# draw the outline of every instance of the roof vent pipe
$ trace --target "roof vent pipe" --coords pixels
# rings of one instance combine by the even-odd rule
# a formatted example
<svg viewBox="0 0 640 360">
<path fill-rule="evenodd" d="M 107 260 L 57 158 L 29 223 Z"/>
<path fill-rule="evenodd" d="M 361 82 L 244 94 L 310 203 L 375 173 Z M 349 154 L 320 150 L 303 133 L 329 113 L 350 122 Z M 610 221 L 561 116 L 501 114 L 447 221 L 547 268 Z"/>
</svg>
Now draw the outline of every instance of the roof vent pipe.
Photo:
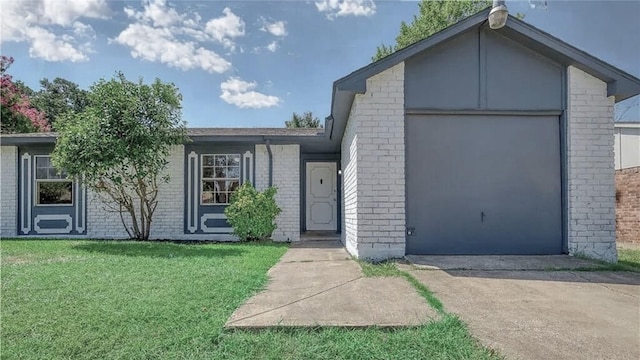
<svg viewBox="0 0 640 360">
<path fill-rule="evenodd" d="M 499 29 L 503 27 L 506 23 L 508 16 L 508 10 L 504 2 L 506 1 L 494 0 L 492 8 L 488 16 L 489 26 L 492 29 Z"/>
</svg>

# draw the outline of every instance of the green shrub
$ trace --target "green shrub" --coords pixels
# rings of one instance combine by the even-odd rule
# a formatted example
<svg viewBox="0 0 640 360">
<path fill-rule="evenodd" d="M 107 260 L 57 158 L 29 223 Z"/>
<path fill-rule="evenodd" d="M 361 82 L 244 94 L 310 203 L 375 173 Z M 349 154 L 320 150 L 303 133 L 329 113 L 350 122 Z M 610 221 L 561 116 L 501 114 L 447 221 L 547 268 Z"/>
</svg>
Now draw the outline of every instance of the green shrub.
<svg viewBox="0 0 640 360">
<path fill-rule="evenodd" d="M 277 188 L 271 186 L 262 192 L 257 191 L 250 183 L 245 183 L 232 195 L 230 204 L 225 210 L 225 214 L 229 223 L 233 228 L 233 233 L 242 241 L 252 241 L 268 239 L 276 228 L 275 219 L 281 210 L 277 205 L 275 199 Z"/>
</svg>

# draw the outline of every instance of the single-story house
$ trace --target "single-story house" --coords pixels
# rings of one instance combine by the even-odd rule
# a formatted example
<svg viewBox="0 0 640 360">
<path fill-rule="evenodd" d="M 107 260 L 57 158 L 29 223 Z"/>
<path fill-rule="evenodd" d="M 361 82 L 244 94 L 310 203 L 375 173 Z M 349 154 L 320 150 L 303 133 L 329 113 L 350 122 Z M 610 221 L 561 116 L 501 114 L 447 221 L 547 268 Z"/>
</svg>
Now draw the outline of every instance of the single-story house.
<svg viewBox="0 0 640 360">
<path fill-rule="evenodd" d="M 276 240 L 299 241 L 303 233 L 314 230 L 338 233 L 350 254 L 361 258 L 382 259 L 414 254 L 581 254 L 610 261 L 616 261 L 613 104 L 640 93 L 640 80 L 512 16 L 502 29 L 492 30 L 487 26 L 488 9 L 334 82 L 330 112 L 323 129 L 189 129 L 190 143 L 174 148 L 167 169 L 172 181 L 161 188 L 161 200 L 152 225 L 152 238 L 232 240 L 223 211 L 231 193 L 241 182 L 250 181 L 261 189 L 271 184 L 278 187 L 277 202 L 283 211 L 277 219 Z M 2 171 L 1 236 L 126 238 L 117 214 L 106 212 L 82 185 L 57 176 L 47 157 L 55 143 L 55 133 L 2 135 Z M 64 187 L 63 196 L 50 196 L 52 186 Z"/>
</svg>

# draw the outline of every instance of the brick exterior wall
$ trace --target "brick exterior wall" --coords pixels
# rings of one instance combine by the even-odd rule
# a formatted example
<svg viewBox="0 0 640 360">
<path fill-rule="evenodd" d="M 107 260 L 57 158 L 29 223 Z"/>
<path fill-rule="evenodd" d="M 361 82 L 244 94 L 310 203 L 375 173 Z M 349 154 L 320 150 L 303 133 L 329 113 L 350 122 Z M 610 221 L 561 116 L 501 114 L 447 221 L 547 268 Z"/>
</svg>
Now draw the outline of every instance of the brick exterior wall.
<svg viewBox="0 0 640 360">
<path fill-rule="evenodd" d="M 567 135 L 568 149 L 568 229 L 569 233 L 568 246 L 570 254 L 582 255 L 613 262 L 617 261 L 615 218 L 614 141 L 614 132 L 613 115 L 614 97 L 607 97 L 607 84 L 600 80 L 574 67 L 568 67 L 568 131 Z"/>
<path fill-rule="evenodd" d="M 180 145 L 172 148 L 168 161 L 166 172 L 170 177 L 169 183 L 159 185 L 159 202 L 153 217 L 150 236 L 151 239 L 185 239 L 189 237 L 184 234 L 184 150 L 184 146 Z M 87 191 L 87 237 L 92 238 L 117 239 L 123 239 L 129 237 L 121 224 L 120 216 L 116 213 L 107 211 L 97 194 L 91 191 Z M 125 214 L 125 220 L 129 215 Z"/>
<path fill-rule="evenodd" d="M 341 240 L 348 252 L 355 256 L 358 256 L 357 244 L 358 246 L 358 214 L 357 209 L 358 201 L 358 168 L 357 164 L 358 160 L 358 137 L 356 131 L 356 125 L 357 121 L 348 121 L 345 130 L 341 144 L 342 193 L 342 227 Z M 349 119 L 353 119 L 358 112 L 358 102 L 354 101 L 350 114 Z"/>
<path fill-rule="evenodd" d="M 344 230 L 343 240 L 348 251 L 356 257 L 375 260 L 403 257 L 405 253 L 405 207 L 404 104 L 404 62 L 368 79 L 366 94 L 356 94 L 342 142 L 343 198 Z"/>
<path fill-rule="evenodd" d="M 18 150 L 16 146 L 0 146 L 0 168 L 2 169 L 0 177 L 1 186 L 0 189 L 0 204 L 1 208 L 0 213 L 0 237 L 4 238 L 17 236 L 17 220 L 18 210 L 17 206 L 18 176 L 17 168 L 18 162 Z"/>
<path fill-rule="evenodd" d="M 282 212 L 276 219 L 277 228 L 272 236 L 273 240 L 278 241 L 300 241 L 300 235 L 300 149 L 300 145 L 270 145 L 273 157 L 273 185 L 277 187 L 276 201 Z M 269 158 L 266 145 L 256 145 L 255 152 L 255 185 L 258 190 L 263 190 L 268 186 L 269 174 Z"/>
<path fill-rule="evenodd" d="M 640 166 L 632 168 L 617 170 L 615 175 L 616 185 L 616 233 L 618 242 L 632 242 L 640 244 Z"/>
</svg>

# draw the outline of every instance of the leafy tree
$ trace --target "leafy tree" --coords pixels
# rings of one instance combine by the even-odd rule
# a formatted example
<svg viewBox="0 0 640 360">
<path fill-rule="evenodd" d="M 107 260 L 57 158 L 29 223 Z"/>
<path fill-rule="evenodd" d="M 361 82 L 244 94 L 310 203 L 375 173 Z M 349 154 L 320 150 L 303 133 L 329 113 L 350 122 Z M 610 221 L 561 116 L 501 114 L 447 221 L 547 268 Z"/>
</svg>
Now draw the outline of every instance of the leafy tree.
<svg viewBox="0 0 640 360">
<path fill-rule="evenodd" d="M 302 116 L 294 112 L 290 121 L 285 121 L 286 128 L 322 128 L 319 118 L 313 116 L 312 112 L 305 112 Z"/>
<path fill-rule="evenodd" d="M 50 128 L 46 120 L 45 114 L 33 107 L 28 95 L 27 87 L 20 82 L 14 82 L 12 76 L 6 72 L 14 61 L 13 57 L 0 56 L 0 118 L 1 122 L 0 127 L 0 132 L 5 133 L 24 133 L 42 131 L 49 131 Z"/>
<path fill-rule="evenodd" d="M 403 21 L 400 26 L 400 32 L 396 39 L 396 44 L 388 46 L 384 45 L 377 47 L 376 54 L 372 57 L 372 61 L 376 61 L 394 52 L 404 48 L 454 24 L 465 18 L 492 5 L 490 0 L 462 0 L 458 1 L 444 0 L 422 0 L 419 4 L 419 14 L 415 15 L 411 24 L 407 24 Z"/>
<path fill-rule="evenodd" d="M 77 113 L 69 112 L 56 119 L 56 125 L 60 134 L 51 158 L 56 168 L 66 171 L 70 177 L 83 179 L 84 183 L 101 197 L 106 209 L 119 213 L 123 225 L 130 237 L 141 240 L 148 239 L 153 215 L 158 203 L 158 184 L 169 182 L 168 176 L 161 176 L 167 164 L 166 158 L 169 154 L 171 146 L 181 144 L 185 139 L 185 124 L 181 117 L 181 96 L 174 84 L 164 83 L 157 79 L 152 84 L 144 84 L 141 78 L 138 82 L 128 81 L 121 72 L 110 80 L 101 79 L 90 88 L 89 103 L 83 112 Z M 125 220 L 125 214 L 130 218 Z"/>
<path fill-rule="evenodd" d="M 81 89 L 75 82 L 60 78 L 55 78 L 52 82 L 45 78 L 40 81 L 41 89 L 32 95 L 32 104 L 46 114 L 47 120 L 50 125 L 55 129 L 55 120 L 62 115 L 69 112 L 78 113 L 82 112 L 88 104 L 88 91 Z"/>
</svg>

